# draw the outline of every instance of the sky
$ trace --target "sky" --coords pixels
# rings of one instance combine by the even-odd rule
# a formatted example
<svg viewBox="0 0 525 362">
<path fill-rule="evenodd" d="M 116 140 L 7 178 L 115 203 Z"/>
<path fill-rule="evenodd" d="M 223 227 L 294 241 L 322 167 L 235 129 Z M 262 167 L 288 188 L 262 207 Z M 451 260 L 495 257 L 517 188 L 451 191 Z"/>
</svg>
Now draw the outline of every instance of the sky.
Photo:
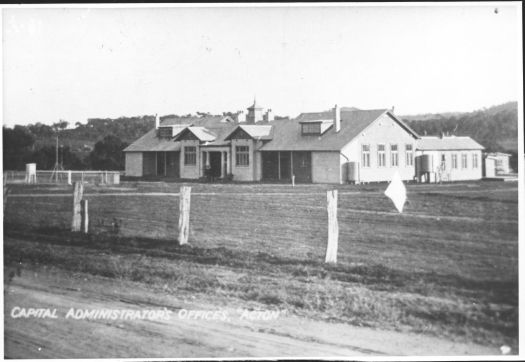
<svg viewBox="0 0 525 362">
<path fill-rule="evenodd" d="M 336 104 L 366 109 L 395 108 L 395 113 L 401 115 L 453 111 L 470 111 L 518 99 L 521 87 L 521 35 L 520 4 L 422 6 L 407 3 L 402 5 L 364 6 L 288 6 L 270 7 L 248 6 L 145 8 L 44 8 L 16 7 L 4 8 L 2 13 L 3 123 L 8 126 L 40 122 L 50 124 L 62 120 L 85 123 L 88 118 L 132 116 L 151 114 L 185 114 L 200 111 L 214 113 L 246 109 L 256 96 L 258 103 L 279 115 L 296 116 L 301 112 L 327 110 Z"/>
</svg>

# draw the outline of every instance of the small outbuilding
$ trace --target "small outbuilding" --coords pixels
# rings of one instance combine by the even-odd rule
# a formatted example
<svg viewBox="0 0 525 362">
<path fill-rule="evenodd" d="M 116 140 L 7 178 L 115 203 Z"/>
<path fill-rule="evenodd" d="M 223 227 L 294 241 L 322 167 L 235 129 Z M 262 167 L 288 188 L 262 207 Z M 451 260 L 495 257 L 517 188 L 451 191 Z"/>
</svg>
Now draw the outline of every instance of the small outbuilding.
<svg viewBox="0 0 525 362">
<path fill-rule="evenodd" d="M 510 160 L 511 154 L 499 152 L 493 152 L 484 154 L 484 167 L 483 173 L 484 177 L 494 177 L 503 175 L 507 175 L 513 172 L 510 166 Z"/>
</svg>

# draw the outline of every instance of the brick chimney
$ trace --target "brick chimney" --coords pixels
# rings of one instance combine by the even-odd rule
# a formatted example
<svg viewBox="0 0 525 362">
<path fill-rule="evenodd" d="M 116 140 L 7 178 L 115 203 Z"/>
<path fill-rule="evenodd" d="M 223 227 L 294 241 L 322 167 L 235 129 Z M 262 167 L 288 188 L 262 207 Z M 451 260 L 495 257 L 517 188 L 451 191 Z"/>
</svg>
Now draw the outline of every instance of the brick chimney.
<svg viewBox="0 0 525 362">
<path fill-rule="evenodd" d="M 160 125 L 160 119 L 158 115 L 159 114 L 155 114 L 155 129 L 158 129 Z"/>
<path fill-rule="evenodd" d="M 333 109 L 333 115 L 334 121 L 335 131 L 338 132 L 340 131 L 341 123 L 341 114 L 340 109 L 337 104 L 336 104 L 334 108 Z"/>
</svg>

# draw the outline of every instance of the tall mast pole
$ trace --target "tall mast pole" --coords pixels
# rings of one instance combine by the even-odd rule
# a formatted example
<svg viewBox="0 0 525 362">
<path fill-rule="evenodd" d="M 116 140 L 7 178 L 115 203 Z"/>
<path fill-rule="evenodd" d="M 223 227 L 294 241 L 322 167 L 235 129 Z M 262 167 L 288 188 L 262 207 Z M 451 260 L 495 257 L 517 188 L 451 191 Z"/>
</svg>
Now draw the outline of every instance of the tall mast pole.
<svg viewBox="0 0 525 362">
<path fill-rule="evenodd" d="M 58 135 L 57 133 L 56 140 L 56 157 L 55 168 L 56 172 L 55 176 L 56 178 L 56 182 L 58 182 L 58 171 L 59 167 L 58 152 Z"/>
</svg>

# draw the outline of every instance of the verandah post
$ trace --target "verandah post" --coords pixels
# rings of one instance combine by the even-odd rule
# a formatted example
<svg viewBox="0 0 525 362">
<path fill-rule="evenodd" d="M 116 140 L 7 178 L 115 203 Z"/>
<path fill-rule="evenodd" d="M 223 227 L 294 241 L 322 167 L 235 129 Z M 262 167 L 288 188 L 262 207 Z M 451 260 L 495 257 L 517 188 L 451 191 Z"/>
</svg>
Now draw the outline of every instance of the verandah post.
<svg viewBox="0 0 525 362">
<path fill-rule="evenodd" d="M 328 223 L 328 237 L 326 254 L 325 263 L 337 263 L 338 236 L 339 234 L 337 216 L 337 208 L 338 190 L 332 190 L 327 192 L 327 201 Z"/>
<path fill-rule="evenodd" d="M 189 232 L 190 212 L 191 187 L 185 186 L 181 186 L 179 196 L 180 197 L 179 204 L 179 244 L 183 245 L 188 243 Z"/>
<path fill-rule="evenodd" d="M 83 195 L 83 184 L 79 182 L 74 182 L 73 199 L 73 211 L 71 231 L 75 232 L 79 232 L 81 229 L 81 202 Z"/>
</svg>

